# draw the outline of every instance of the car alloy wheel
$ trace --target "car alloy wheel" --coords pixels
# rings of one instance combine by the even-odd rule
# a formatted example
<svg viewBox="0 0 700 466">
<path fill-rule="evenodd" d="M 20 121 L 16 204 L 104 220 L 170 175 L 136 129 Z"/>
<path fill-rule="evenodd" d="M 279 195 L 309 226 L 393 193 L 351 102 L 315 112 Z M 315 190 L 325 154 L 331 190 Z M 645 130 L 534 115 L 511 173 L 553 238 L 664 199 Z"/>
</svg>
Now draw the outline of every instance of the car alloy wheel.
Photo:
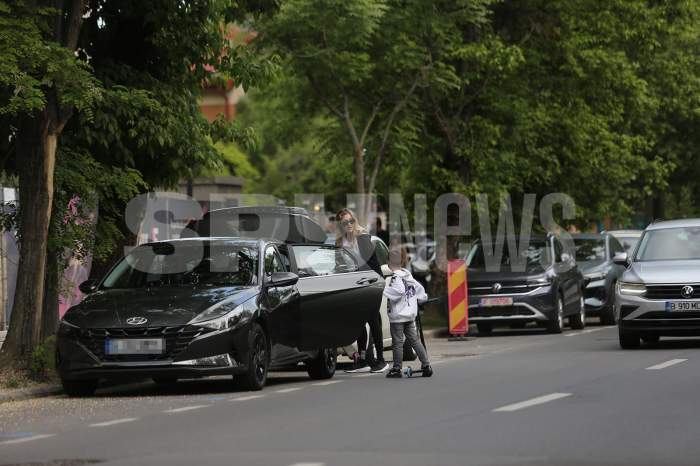
<svg viewBox="0 0 700 466">
<path fill-rule="evenodd" d="M 264 387 L 266 383 L 269 361 L 267 336 L 260 325 L 256 323 L 252 323 L 249 332 L 249 342 L 248 365 L 246 372 L 241 377 L 240 381 L 245 389 L 252 390 L 260 390 Z"/>
<path fill-rule="evenodd" d="M 307 368 L 307 372 L 312 379 L 328 379 L 333 377 L 335 373 L 337 364 L 337 352 L 335 348 L 331 349 L 324 349 L 320 350 L 316 358 L 311 360 L 306 363 Z"/>
</svg>

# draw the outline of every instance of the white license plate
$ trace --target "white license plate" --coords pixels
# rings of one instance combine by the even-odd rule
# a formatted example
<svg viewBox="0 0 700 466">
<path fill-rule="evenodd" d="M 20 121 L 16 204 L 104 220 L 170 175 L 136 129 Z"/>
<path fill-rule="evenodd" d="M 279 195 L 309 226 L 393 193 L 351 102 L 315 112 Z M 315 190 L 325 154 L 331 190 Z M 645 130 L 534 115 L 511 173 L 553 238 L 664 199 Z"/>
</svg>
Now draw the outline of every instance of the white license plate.
<svg viewBox="0 0 700 466">
<path fill-rule="evenodd" d="M 163 354 L 165 346 L 163 338 L 153 338 L 151 339 L 110 339 L 105 341 L 105 354 L 110 355 L 148 354 Z"/>
<path fill-rule="evenodd" d="M 695 311 L 700 312 L 700 301 L 666 301 L 666 311 L 683 312 L 691 312 Z"/>
<path fill-rule="evenodd" d="M 479 304 L 480 306 L 485 307 L 507 306 L 511 306 L 513 303 L 513 297 L 492 297 L 490 298 L 481 298 Z"/>
</svg>

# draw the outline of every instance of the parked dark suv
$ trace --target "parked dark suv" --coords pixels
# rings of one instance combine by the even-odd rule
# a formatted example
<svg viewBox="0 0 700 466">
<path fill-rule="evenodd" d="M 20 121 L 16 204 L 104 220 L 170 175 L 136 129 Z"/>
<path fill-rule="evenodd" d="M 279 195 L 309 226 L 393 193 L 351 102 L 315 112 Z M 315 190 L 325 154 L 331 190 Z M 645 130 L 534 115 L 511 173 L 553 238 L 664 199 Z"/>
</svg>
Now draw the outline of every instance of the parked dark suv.
<svg viewBox="0 0 700 466">
<path fill-rule="evenodd" d="M 613 257 L 617 254 L 625 252 L 624 246 L 612 235 L 604 233 L 602 234 L 579 234 L 573 236 L 576 251 L 575 255 L 576 261 L 585 278 L 586 282 L 584 289 L 584 300 L 587 316 L 598 316 L 603 325 L 615 325 L 614 299 L 616 282 L 625 270 L 624 266 L 616 265 L 613 261 Z"/>
<path fill-rule="evenodd" d="M 520 254 L 516 256 L 510 253 L 507 245 L 510 241 L 506 239 L 500 262 L 495 258 L 493 245 L 478 241 L 472 245 L 467 257 L 468 271 L 467 275 L 469 295 L 469 321 L 477 324 L 480 333 L 490 333 L 495 324 L 509 324 L 514 328 L 523 327 L 530 321 L 546 327 L 550 333 L 561 333 L 566 317 L 573 329 L 582 329 L 585 324 L 585 312 L 582 293 L 583 277 L 571 255 L 565 253 L 560 240 L 551 234 L 546 236 L 532 236 L 526 246 L 519 245 Z"/>
</svg>

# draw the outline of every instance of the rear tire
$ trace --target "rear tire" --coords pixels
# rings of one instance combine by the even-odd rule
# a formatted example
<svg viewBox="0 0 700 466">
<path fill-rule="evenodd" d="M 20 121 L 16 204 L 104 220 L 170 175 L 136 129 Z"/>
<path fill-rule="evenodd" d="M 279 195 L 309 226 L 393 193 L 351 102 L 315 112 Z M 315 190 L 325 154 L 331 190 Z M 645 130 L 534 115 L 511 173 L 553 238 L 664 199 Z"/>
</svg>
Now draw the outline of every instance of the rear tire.
<svg viewBox="0 0 700 466">
<path fill-rule="evenodd" d="M 640 344 L 640 336 L 635 332 L 624 332 L 619 328 L 619 341 L 621 348 L 626 349 L 634 349 L 639 348 Z"/>
<path fill-rule="evenodd" d="M 555 315 L 553 319 L 549 321 L 547 328 L 548 332 L 554 334 L 558 334 L 562 333 L 563 325 L 563 311 L 564 313 L 563 305 L 563 301 L 561 295 L 558 295 L 557 299 Z"/>
<path fill-rule="evenodd" d="M 316 358 L 306 363 L 307 372 L 310 378 L 315 380 L 328 379 L 332 378 L 335 373 L 337 365 L 337 353 L 335 348 L 331 349 L 324 349 L 320 350 Z"/>
<path fill-rule="evenodd" d="M 84 397 L 93 395 L 98 385 L 98 379 L 80 380 L 62 380 L 61 381 L 64 392 L 71 397 Z"/>
<path fill-rule="evenodd" d="M 242 387 L 247 390 L 254 391 L 260 390 L 265 386 L 267 378 L 269 363 L 269 348 L 266 334 L 260 325 L 256 323 L 252 323 L 249 331 L 248 342 L 248 348 L 247 369 L 245 373 L 241 375 L 239 380 Z"/>
<path fill-rule="evenodd" d="M 583 297 L 580 297 L 580 308 L 578 313 L 570 317 L 570 325 L 572 329 L 577 330 L 581 330 L 585 328 L 585 321 L 586 317 L 585 308 Z"/>
<path fill-rule="evenodd" d="M 488 335 L 492 333 L 493 329 L 493 325 L 490 323 L 476 323 L 479 334 L 484 335 Z"/>
</svg>

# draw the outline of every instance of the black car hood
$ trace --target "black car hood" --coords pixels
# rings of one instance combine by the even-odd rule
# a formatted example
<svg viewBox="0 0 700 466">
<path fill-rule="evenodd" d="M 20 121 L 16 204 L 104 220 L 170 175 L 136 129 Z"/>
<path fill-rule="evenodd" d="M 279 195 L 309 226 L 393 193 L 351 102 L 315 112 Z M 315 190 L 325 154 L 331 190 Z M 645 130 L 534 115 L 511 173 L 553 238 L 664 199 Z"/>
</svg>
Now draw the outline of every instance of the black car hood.
<svg viewBox="0 0 700 466">
<path fill-rule="evenodd" d="M 87 328 L 116 328 L 131 327 L 125 321 L 131 317 L 142 317 L 148 320 L 139 327 L 179 326 L 185 324 L 210 307 L 224 300 L 229 301 L 234 305 L 244 302 L 258 293 L 256 287 L 229 287 L 207 288 L 185 287 L 157 287 L 159 288 L 101 290 L 88 295 L 81 303 L 68 310 L 64 318 L 68 323 Z"/>
</svg>

